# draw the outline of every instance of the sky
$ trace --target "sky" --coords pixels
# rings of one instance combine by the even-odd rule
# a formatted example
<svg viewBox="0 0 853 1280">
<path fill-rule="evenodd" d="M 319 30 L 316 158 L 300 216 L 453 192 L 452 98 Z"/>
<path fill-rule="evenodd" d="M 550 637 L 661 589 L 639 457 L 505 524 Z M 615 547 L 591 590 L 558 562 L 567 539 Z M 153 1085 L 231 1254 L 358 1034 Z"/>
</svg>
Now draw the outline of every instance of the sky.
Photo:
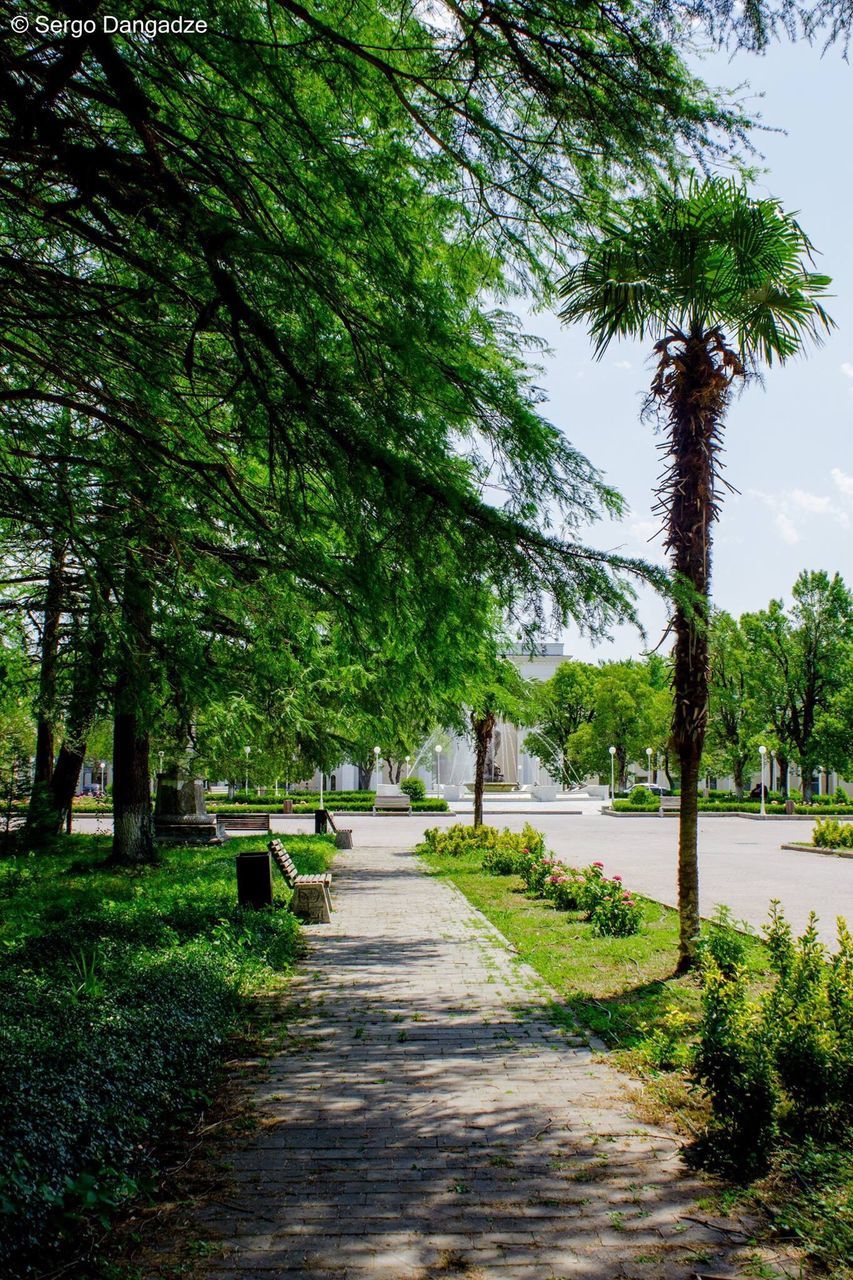
<svg viewBox="0 0 853 1280">
<path fill-rule="evenodd" d="M 853 586 L 853 172 L 849 132 L 853 117 L 853 70 L 834 49 L 824 55 L 804 43 L 773 46 L 766 55 L 710 56 L 699 67 L 707 83 L 726 86 L 749 85 L 749 99 L 770 131 L 757 135 L 763 171 L 753 189 L 780 198 L 798 217 L 819 252 L 816 268 L 834 279 L 828 309 L 838 325 L 824 345 L 804 358 L 768 372 L 763 386 L 753 382 L 731 405 L 725 435 L 725 475 L 740 493 L 726 495 L 715 533 L 713 603 L 735 614 L 764 607 L 771 598 L 790 599 L 791 587 L 802 568 L 838 571 Z M 658 527 L 651 514 L 653 488 L 660 469 L 653 425 L 639 422 L 640 407 L 651 377 L 648 348 L 629 342 L 614 344 L 596 364 L 584 329 L 565 329 L 553 315 L 539 313 L 526 317 L 528 330 L 545 338 L 551 349 L 539 381 L 549 400 L 544 412 L 625 496 L 631 511 L 623 521 L 593 526 L 586 541 L 593 545 L 661 561 L 660 539 L 648 541 Z M 644 643 L 634 628 L 625 627 L 596 648 L 574 629 L 563 636 L 567 652 L 586 661 L 638 656 Z M 663 603 L 644 590 L 639 611 L 651 648 L 660 640 L 666 613 Z"/>
</svg>

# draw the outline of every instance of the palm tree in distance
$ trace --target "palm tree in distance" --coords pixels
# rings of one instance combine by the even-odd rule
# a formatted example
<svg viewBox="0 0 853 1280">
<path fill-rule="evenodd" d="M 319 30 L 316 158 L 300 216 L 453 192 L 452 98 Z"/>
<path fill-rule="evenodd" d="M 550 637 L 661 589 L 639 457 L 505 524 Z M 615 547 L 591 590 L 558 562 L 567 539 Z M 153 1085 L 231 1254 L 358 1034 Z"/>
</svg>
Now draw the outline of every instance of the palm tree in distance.
<svg viewBox="0 0 853 1280">
<path fill-rule="evenodd" d="M 678 879 L 680 921 L 679 972 L 693 966 L 699 934 L 697 832 L 698 780 L 706 726 L 708 679 L 707 631 L 713 522 L 718 518 L 721 482 L 719 462 L 723 424 L 735 383 L 758 374 L 761 366 L 788 360 L 834 325 L 822 306 L 831 279 L 808 270 L 814 249 L 799 224 L 775 199 L 754 199 L 733 179 L 708 178 L 625 202 L 561 283 L 564 322 L 585 321 L 599 359 L 615 337 L 654 338 L 655 370 L 646 409 L 655 410 L 667 433 L 660 448 L 666 460 L 655 510 L 662 516 L 673 573 L 673 746 L 679 756 L 681 779 Z"/>
</svg>

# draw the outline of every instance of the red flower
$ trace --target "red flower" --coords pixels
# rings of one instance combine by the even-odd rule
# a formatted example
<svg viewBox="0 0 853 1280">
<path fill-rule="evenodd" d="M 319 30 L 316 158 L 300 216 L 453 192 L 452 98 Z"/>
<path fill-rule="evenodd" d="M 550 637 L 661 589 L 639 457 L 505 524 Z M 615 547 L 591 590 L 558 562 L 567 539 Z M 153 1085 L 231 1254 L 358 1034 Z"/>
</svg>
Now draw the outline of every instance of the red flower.
<svg viewBox="0 0 853 1280">
<path fill-rule="evenodd" d="M 614 875 L 612 878 L 614 882 L 619 883 L 623 882 L 622 881 L 622 877 L 619 875 Z"/>
<path fill-rule="evenodd" d="M 603 869 L 604 865 L 603 862 L 595 862 L 591 865 L 597 869 Z"/>
</svg>

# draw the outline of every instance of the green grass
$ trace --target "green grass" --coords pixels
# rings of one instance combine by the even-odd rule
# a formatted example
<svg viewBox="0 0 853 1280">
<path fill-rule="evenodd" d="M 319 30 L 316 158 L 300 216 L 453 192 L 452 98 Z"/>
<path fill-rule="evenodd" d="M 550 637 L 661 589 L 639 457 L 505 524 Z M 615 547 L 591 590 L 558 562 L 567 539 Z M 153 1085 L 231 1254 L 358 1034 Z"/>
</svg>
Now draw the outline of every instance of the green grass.
<svg viewBox="0 0 853 1280">
<path fill-rule="evenodd" d="M 163 1143 L 188 1131 L 213 1095 L 222 1061 L 255 1027 L 251 997 L 279 989 L 300 953 L 300 926 L 287 907 L 290 892 L 278 877 L 272 909 L 249 911 L 236 905 L 235 854 L 264 846 L 262 837 L 248 837 L 217 847 L 168 849 L 158 865 L 130 871 L 102 865 L 110 850 L 110 837 L 75 835 L 58 840 L 50 851 L 0 860 L 0 1272 L 9 1278 L 56 1270 L 95 1277 L 112 1218 L 159 1182 Z M 287 844 L 301 872 L 324 870 L 334 852 L 333 839 L 298 835 Z"/>
</svg>

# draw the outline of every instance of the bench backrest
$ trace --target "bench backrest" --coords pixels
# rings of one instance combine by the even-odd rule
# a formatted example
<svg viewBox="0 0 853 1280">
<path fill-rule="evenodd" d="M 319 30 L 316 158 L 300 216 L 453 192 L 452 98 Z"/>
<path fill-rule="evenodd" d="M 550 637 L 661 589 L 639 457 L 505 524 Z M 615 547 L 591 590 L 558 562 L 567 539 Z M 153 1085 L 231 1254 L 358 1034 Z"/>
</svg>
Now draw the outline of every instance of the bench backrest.
<svg viewBox="0 0 853 1280">
<path fill-rule="evenodd" d="M 297 868 L 279 840 L 271 840 L 268 846 L 271 855 L 287 883 L 292 887 L 298 876 Z"/>
<path fill-rule="evenodd" d="M 404 794 L 384 795 L 377 795 L 373 807 L 376 809 L 409 809 L 411 806 L 411 799 L 408 795 Z"/>
<path fill-rule="evenodd" d="M 681 800 L 680 796 L 660 796 L 660 807 L 661 811 L 666 810 L 680 810 L 680 806 Z"/>
</svg>

